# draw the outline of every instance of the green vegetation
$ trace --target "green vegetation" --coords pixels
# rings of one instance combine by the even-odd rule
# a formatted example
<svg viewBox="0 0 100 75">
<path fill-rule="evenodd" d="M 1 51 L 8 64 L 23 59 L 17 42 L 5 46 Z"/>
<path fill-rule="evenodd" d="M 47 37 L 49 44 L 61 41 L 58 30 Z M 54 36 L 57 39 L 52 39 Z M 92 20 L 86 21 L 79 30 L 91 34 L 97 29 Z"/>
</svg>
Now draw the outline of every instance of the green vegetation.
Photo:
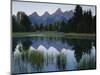
<svg viewBox="0 0 100 75">
<path fill-rule="evenodd" d="M 49 38 L 49 36 L 53 37 L 57 36 L 55 37 L 60 37 L 64 36 L 64 33 L 60 32 L 56 32 L 55 30 L 55 32 L 51 31 L 46 31 L 48 32 L 19 32 L 21 33 L 17 32 L 14 32 L 13 35 L 14 37 L 18 37 L 31 36 L 46 36 L 44 37 L 48 36 Z"/>
<path fill-rule="evenodd" d="M 21 33 L 17 32 L 15 33 L 14 31 L 13 36 L 14 37 L 19 37 L 32 36 L 36 36 L 49 37 L 63 37 L 67 38 L 80 39 L 95 39 L 96 34 L 95 36 L 95 34 L 81 33 L 66 33 L 53 31 L 50 31 L 46 32 L 19 32 Z"/>
<path fill-rule="evenodd" d="M 82 7 L 79 5 L 77 5 L 74 11 L 74 15 L 72 19 L 70 19 L 68 23 L 69 27 L 68 26 L 69 32 L 80 33 L 96 33 L 96 15 L 94 16 L 92 16 L 92 14 L 91 10 L 87 11 L 83 11 Z"/>
<path fill-rule="evenodd" d="M 20 32 L 18 31 L 23 32 L 30 32 L 30 30 L 32 30 L 31 22 L 28 17 L 24 12 L 21 11 L 17 13 L 17 22 L 14 15 L 13 17 L 12 15 L 12 22 L 13 26 L 12 24 L 13 32 Z"/>
<path fill-rule="evenodd" d="M 69 38 L 80 39 L 93 39 L 97 36 L 95 34 L 85 33 L 65 33 L 65 37 Z"/>
<path fill-rule="evenodd" d="M 63 55 L 65 54 L 60 52 L 60 54 L 58 54 L 55 58 L 52 54 L 51 56 L 46 55 L 48 56 L 44 56 L 43 52 L 40 51 L 36 49 L 34 49 L 30 51 L 29 52 L 29 47 L 30 43 L 28 42 L 24 42 L 24 46 L 23 45 L 22 43 L 23 48 L 22 46 L 21 50 L 22 48 L 21 52 L 22 50 L 22 60 L 25 62 L 30 62 L 34 68 L 37 72 L 41 72 L 45 65 L 48 66 L 48 64 L 54 64 L 56 65 L 56 68 L 58 71 L 61 70 L 59 71 L 66 70 L 67 61 L 66 56 L 67 55 Z M 79 69 L 81 70 L 86 69 L 95 69 L 96 67 L 96 60 L 95 56 L 93 56 L 90 54 L 86 54 L 84 53 L 81 59 L 78 63 L 79 63 L 78 68 Z M 56 61 L 53 63 L 53 61 L 56 57 Z M 79 51 L 81 51 L 83 47 L 79 49 L 81 50 Z M 49 58 L 51 58 L 50 60 L 49 62 Z M 79 48 L 78 46 L 77 50 Z M 79 52 L 77 53 L 82 53 L 80 52 Z M 47 57 L 47 59 L 44 58 Z M 46 63 L 44 62 L 47 61 Z M 23 47 L 25 46 L 27 47 Z"/>
<path fill-rule="evenodd" d="M 82 7 L 78 5 L 77 5 L 74 11 L 74 15 L 68 22 L 61 20 L 63 21 L 58 21 L 54 23 L 50 24 L 32 24 L 29 18 L 25 13 L 21 11 L 17 13 L 16 18 L 14 17 L 16 16 L 12 16 L 12 28 L 13 34 L 12 32 L 13 37 L 18 37 L 35 36 L 52 37 L 60 37 L 76 39 L 95 39 L 96 35 L 95 32 L 96 34 L 96 14 L 94 17 L 89 9 L 89 11 L 83 11 Z M 44 65 L 45 59 L 43 58 L 45 58 L 43 54 L 44 53 L 42 53 L 37 50 L 33 50 L 30 54 L 30 55 L 28 54 L 29 48 L 32 43 L 30 41 L 28 42 L 24 42 L 27 41 L 26 39 L 23 43 L 22 41 L 23 47 L 24 48 L 19 48 L 22 53 L 22 57 L 23 61 L 27 61 L 31 62 L 31 64 L 35 67 L 38 72 L 42 72 L 41 71 Z M 96 68 L 96 61 L 95 57 L 89 56 L 89 59 L 86 58 L 82 60 L 79 64 L 79 69 L 92 69 Z M 65 70 L 66 68 L 67 61 L 65 56 L 61 53 L 57 56 L 56 65 L 58 70 Z M 87 44 L 80 46 L 80 43 L 78 47 L 77 45 L 75 49 L 76 51 L 76 55 L 74 56 L 78 57 L 76 59 L 78 62 L 81 57 L 80 57 L 82 53 L 82 50 L 87 46 L 85 45 L 89 46 Z M 49 63 L 47 58 L 47 65 Z M 50 60 L 53 60 L 53 56 L 52 59 Z M 82 43 L 84 44 L 83 41 Z M 48 59 L 49 57 L 47 56 Z M 88 50 L 87 48 L 86 50 Z"/>
<path fill-rule="evenodd" d="M 65 55 L 61 53 L 57 56 L 57 62 L 56 60 L 57 65 L 57 69 L 60 70 L 65 70 L 66 68 L 66 64 L 67 64 Z"/>
<path fill-rule="evenodd" d="M 43 53 L 40 52 L 36 50 L 34 50 L 30 53 L 29 60 L 34 66 L 37 70 L 37 71 L 41 71 L 42 68 L 44 64 L 44 58 Z"/>
<path fill-rule="evenodd" d="M 90 55 L 91 56 L 88 56 L 82 60 L 79 64 L 79 69 L 83 70 L 86 69 L 95 69 L 96 67 L 96 61 L 95 57 Z"/>
<path fill-rule="evenodd" d="M 96 16 L 97 15 L 93 16 L 91 11 L 90 10 L 88 11 L 83 11 L 82 7 L 79 5 L 78 4 L 74 10 L 74 16 L 67 22 L 63 20 L 58 21 L 51 24 L 45 24 L 47 25 L 43 24 L 32 24 L 29 18 L 25 13 L 26 12 L 19 11 L 16 16 L 16 19 L 14 15 L 12 17 L 12 24 L 13 32 L 34 32 L 41 31 L 39 32 L 44 31 L 54 31 L 68 33 L 74 33 L 72 32 L 77 33 L 96 33 Z"/>
</svg>

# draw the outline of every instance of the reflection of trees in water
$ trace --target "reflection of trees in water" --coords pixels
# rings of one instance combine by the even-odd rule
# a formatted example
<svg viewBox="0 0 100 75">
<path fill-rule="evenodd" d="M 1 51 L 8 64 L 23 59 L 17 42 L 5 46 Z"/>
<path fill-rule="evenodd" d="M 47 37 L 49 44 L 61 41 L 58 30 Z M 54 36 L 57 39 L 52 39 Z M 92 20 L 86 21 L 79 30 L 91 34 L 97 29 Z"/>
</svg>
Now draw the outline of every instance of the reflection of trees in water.
<svg viewBox="0 0 100 75">
<path fill-rule="evenodd" d="M 22 42 L 23 48 L 24 50 L 28 50 L 31 45 L 32 45 L 32 41 L 30 40 L 26 40 Z"/>
<path fill-rule="evenodd" d="M 31 51 L 30 57 L 28 53 L 30 47 L 32 44 L 32 39 L 39 39 L 43 38 L 41 39 L 44 40 L 46 39 L 42 37 L 40 38 L 40 37 L 38 38 L 34 37 L 36 38 L 25 39 L 25 37 L 23 41 L 22 39 L 21 41 L 23 48 L 18 47 L 20 48 L 17 49 L 21 52 L 22 52 L 22 56 L 21 57 L 23 62 L 26 62 L 25 65 L 27 67 L 20 66 L 23 67 L 23 71 L 24 69 L 27 73 L 28 69 L 27 71 L 28 67 L 27 69 L 28 65 L 27 62 L 29 62 L 31 63 L 32 67 L 34 67 L 34 70 L 39 72 L 43 71 L 43 69 L 45 65 L 48 66 L 49 66 L 50 62 L 53 62 L 50 64 L 56 65 L 56 69 L 61 71 L 62 70 L 66 70 L 66 64 L 68 64 L 67 61 L 66 57 L 64 57 L 64 56 L 60 54 L 57 56 L 57 61 L 56 59 L 55 63 L 53 63 L 54 57 L 51 57 L 51 59 L 49 62 L 49 57 L 48 55 L 46 60 L 45 58 L 44 57 L 43 53 L 37 52 L 37 50 L 36 50 L 32 52 Z M 63 43 L 67 43 L 66 42 L 72 46 L 73 44 L 73 48 L 75 51 L 75 56 L 78 63 L 80 63 L 80 59 L 81 59 L 84 52 L 88 53 L 87 56 L 90 52 L 91 48 L 91 42 L 93 42 L 93 39 L 92 41 L 90 40 L 85 40 L 87 39 L 83 40 L 68 39 L 62 38 L 53 38 L 47 37 L 49 38 L 46 38 L 48 42 L 48 39 L 56 41 L 59 40 L 63 42 Z M 93 60 L 95 60 L 94 58 L 91 58 L 88 63 L 88 65 L 89 63 L 88 69 L 93 68 L 95 68 L 95 63 L 96 65 L 95 61 L 93 63 Z M 79 69 L 86 69 L 83 67 L 86 67 L 87 70 L 87 66 L 85 66 L 83 65 L 87 64 L 84 59 L 82 62 L 83 63 L 78 66 L 80 66 Z M 45 64 L 45 59 L 46 61 L 46 62 Z M 52 54 L 51 56 L 53 56 Z"/>
<path fill-rule="evenodd" d="M 19 38 L 19 42 L 20 40 L 22 42 L 25 49 L 26 51 L 30 44 L 31 45 L 33 42 L 35 45 L 35 41 L 41 40 L 50 41 L 50 42 L 55 41 L 61 41 L 63 44 L 66 43 L 71 46 L 73 46 L 73 48 L 75 51 L 75 56 L 77 61 L 79 62 L 82 56 L 82 54 L 83 52 L 90 53 L 91 45 L 92 42 L 94 42 L 94 45 L 96 45 L 94 41 L 96 40 L 82 39 L 69 39 L 62 37 L 39 37 L 41 36 L 37 37 L 39 36 L 36 36 L 32 37 L 25 37 Z M 16 43 L 14 40 L 13 44 L 12 48 L 13 46 L 13 50 L 14 49 L 16 45 Z M 35 40 L 34 41 L 34 42 L 31 41 Z M 16 39 L 15 38 L 15 40 L 16 40 Z M 17 40 L 18 42 L 18 39 Z M 97 46 L 95 46 L 95 47 L 96 47 Z"/>
<path fill-rule="evenodd" d="M 13 38 L 12 45 L 12 53 L 16 47 L 17 43 Z"/>
<path fill-rule="evenodd" d="M 66 41 L 71 45 L 73 45 L 73 50 L 75 50 L 75 56 L 78 63 L 82 57 L 82 55 L 84 52 L 90 54 L 90 49 L 91 51 L 92 42 L 95 40 L 91 40 L 87 39 L 88 40 L 84 39 L 79 39 L 81 40 L 77 39 L 73 39 Z M 94 42 L 94 44 L 95 44 L 95 43 Z"/>
<path fill-rule="evenodd" d="M 16 46 L 19 42 L 23 42 L 24 45 L 24 41 L 26 45 L 27 43 L 27 45 L 31 43 L 30 42 L 33 44 L 35 44 L 36 41 L 42 41 L 55 42 L 53 41 L 57 42 L 55 41 L 60 41 L 64 44 L 65 43 L 67 43 L 65 38 L 63 37 L 47 37 L 40 36 L 36 36 L 32 37 L 16 37 L 12 38 L 14 39 L 12 43 L 13 47 L 12 45 L 13 49 L 14 50 Z M 39 42 L 39 44 L 38 47 L 40 44 Z M 26 41 L 27 41 L 27 42 L 26 43 Z M 29 41 L 29 42 L 28 43 L 28 41 Z"/>
</svg>

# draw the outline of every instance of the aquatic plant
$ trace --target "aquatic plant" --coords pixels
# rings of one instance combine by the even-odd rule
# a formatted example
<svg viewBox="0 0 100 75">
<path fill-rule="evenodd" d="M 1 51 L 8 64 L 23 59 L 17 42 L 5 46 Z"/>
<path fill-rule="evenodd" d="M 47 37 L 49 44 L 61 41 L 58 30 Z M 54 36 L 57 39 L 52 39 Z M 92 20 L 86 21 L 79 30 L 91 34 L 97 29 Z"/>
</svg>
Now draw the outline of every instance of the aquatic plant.
<svg viewBox="0 0 100 75">
<path fill-rule="evenodd" d="M 67 64 L 65 55 L 62 53 L 60 53 L 57 57 L 57 61 L 56 62 L 58 71 L 59 70 L 65 70 L 66 68 L 66 64 Z"/>
<path fill-rule="evenodd" d="M 84 54 L 82 57 L 81 61 L 80 59 L 79 68 L 80 70 L 89 69 L 95 69 L 96 67 L 96 60 L 94 56 L 88 54 Z"/>
<path fill-rule="evenodd" d="M 43 69 L 44 62 L 44 58 L 43 53 L 42 53 L 37 50 L 35 50 L 31 51 L 31 54 L 29 56 L 29 60 L 36 69 L 37 71 L 41 71 L 42 67 Z"/>
</svg>

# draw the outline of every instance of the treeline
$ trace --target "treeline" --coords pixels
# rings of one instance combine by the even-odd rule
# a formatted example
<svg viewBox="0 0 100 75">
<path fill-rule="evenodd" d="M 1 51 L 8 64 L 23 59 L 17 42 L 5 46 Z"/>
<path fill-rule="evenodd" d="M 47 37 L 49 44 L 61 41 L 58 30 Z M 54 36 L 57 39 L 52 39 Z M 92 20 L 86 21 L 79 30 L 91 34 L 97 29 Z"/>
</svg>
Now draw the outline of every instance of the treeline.
<svg viewBox="0 0 100 75">
<path fill-rule="evenodd" d="M 68 33 L 72 32 L 77 33 L 95 33 L 96 31 L 96 15 L 94 16 L 92 16 L 92 12 L 90 10 L 88 11 L 83 11 L 81 6 L 79 5 L 77 5 L 74 11 L 74 15 L 68 22 L 62 21 L 58 21 L 54 23 L 50 24 L 45 24 L 47 25 L 43 24 L 32 24 L 29 18 L 25 13 L 20 11 L 20 13 L 19 11 L 15 17 L 13 14 L 12 19 L 12 26 L 13 32 L 28 32 L 43 31 L 53 31 L 64 32 Z"/>
<path fill-rule="evenodd" d="M 30 32 L 32 29 L 31 21 L 29 19 L 27 15 L 23 12 L 18 12 L 17 15 L 17 17 L 13 15 L 12 18 L 12 26 L 13 32 Z"/>
<path fill-rule="evenodd" d="M 95 33 L 96 31 L 96 15 L 94 16 L 92 16 L 92 14 L 91 10 L 87 11 L 83 11 L 82 8 L 83 7 L 81 7 L 78 5 L 77 5 L 74 11 L 74 15 L 72 19 L 69 20 L 68 24 L 70 25 L 69 30 L 69 32 L 74 32 L 81 33 Z M 70 30 L 71 30 L 72 31 L 70 31 Z"/>
</svg>

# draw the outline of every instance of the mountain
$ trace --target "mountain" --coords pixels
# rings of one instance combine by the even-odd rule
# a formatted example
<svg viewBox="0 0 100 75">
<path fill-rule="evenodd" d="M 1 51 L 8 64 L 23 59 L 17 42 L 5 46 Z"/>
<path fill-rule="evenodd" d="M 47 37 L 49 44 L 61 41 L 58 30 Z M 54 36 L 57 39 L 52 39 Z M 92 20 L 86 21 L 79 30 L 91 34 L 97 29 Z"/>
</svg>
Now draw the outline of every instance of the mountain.
<svg viewBox="0 0 100 75">
<path fill-rule="evenodd" d="M 41 23 L 45 24 L 49 24 L 50 23 L 50 19 L 51 15 L 46 11 L 41 17 L 41 21 L 43 21 Z"/>
<path fill-rule="evenodd" d="M 66 19 L 64 15 L 64 14 L 60 8 L 58 8 L 55 13 L 52 14 L 54 21 L 59 21 L 64 20 L 65 22 Z"/>
<path fill-rule="evenodd" d="M 39 22 L 40 18 L 40 16 L 36 13 L 38 12 L 35 12 L 30 15 L 29 16 L 30 21 L 34 24 L 37 24 Z"/>
<path fill-rule="evenodd" d="M 35 12 L 30 15 L 29 14 L 29 18 L 33 24 L 41 24 L 41 23 L 45 24 L 49 24 L 53 23 L 57 21 L 62 21 L 63 20 L 67 22 L 74 14 L 72 10 L 63 12 L 62 11 L 59 7 L 53 14 L 49 14 L 47 10 L 43 15 L 39 16 L 37 13 L 38 12 Z"/>
<path fill-rule="evenodd" d="M 48 17 L 50 15 L 47 11 L 41 16 Z"/>
<path fill-rule="evenodd" d="M 61 8 L 58 8 L 53 14 L 57 15 L 62 14 L 64 13 L 62 11 Z"/>
<path fill-rule="evenodd" d="M 71 17 L 72 19 L 72 16 L 74 16 L 74 14 L 72 10 L 68 11 L 65 11 L 64 14 L 65 17 L 68 21 Z"/>
<path fill-rule="evenodd" d="M 35 12 L 31 14 L 31 16 L 35 16 L 35 17 L 39 16 L 36 11 Z"/>
</svg>

